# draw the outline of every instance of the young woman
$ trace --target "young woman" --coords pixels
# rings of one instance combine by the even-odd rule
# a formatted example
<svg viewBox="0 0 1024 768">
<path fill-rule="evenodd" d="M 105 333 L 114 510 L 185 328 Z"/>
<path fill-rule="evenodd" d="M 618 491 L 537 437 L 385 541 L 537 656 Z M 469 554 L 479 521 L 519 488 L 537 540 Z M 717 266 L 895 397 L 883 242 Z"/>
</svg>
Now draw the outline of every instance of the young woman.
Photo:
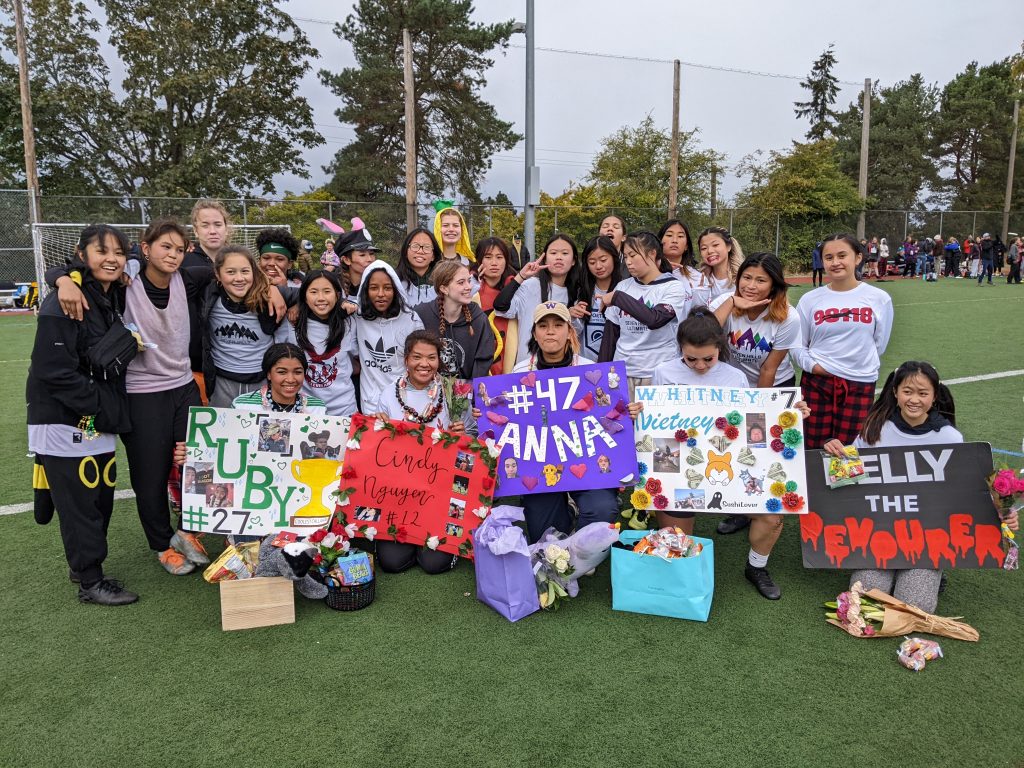
<svg viewBox="0 0 1024 768">
<path fill-rule="evenodd" d="M 430 426 L 435 426 L 453 433 L 475 433 L 475 423 L 471 420 L 452 422 L 448 414 L 439 369 L 442 348 L 441 341 L 434 333 L 420 329 L 409 334 L 404 343 L 404 372 L 392 386 L 382 391 L 373 403 L 368 403 L 364 411 L 385 419 L 400 419 Z M 458 558 L 447 553 L 405 543 L 378 541 L 375 546 L 378 562 L 383 571 L 393 573 L 403 571 L 418 563 L 426 573 L 437 574 L 453 569 Z"/>
<path fill-rule="evenodd" d="M 678 338 L 680 357 L 662 364 L 654 370 L 653 385 L 711 385 L 727 387 L 748 387 L 747 377 L 743 373 L 727 364 L 730 352 L 725 332 L 711 311 L 699 306 L 679 325 Z M 781 532 L 782 515 L 758 515 L 751 524 L 750 541 L 745 577 L 753 584 L 760 594 L 768 599 L 778 599 L 782 594 L 771 578 L 766 567 L 770 553 Z M 657 512 L 659 526 L 674 525 L 689 533 L 693 530 L 694 512 L 666 511 Z M 809 413 L 806 402 L 800 401 L 794 405 L 806 417 Z"/>
<path fill-rule="evenodd" d="M 274 342 L 280 323 L 271 313 L 270 296 L 271 287 L 266 276 L 249 250 L 242 246 L 229 246 L 220 253 L 215 261 L 216 282 L 209 285 L 203 297 L 200 313 L 204 334 L 204 376 L 211 406 L 227 408 L 237 396 L 247 391 L 262 378 L 261 361 L 265 352 Z"/>
<path fill-rule="evenodd" d="M 887 274 L 889 255 L 889 247 L 886 238 L 882 237 L 880 240 L 878 246 L 878 279 L 886 278 Z"/>
<path fill-rule="evenodd" d="M 409 232 L 402 245 L 399 255 L 396 271 L 402 287 L 412 306 L 416 306 L 422 303 L 433 301 L 436 297 L 432 279 L 432 270 L 442 259 L 442 252 L 434 237 L 426 228 L 419 227 Z"/>
<path fill-rule="evenodd" d="M 673 267 L 673 273 L 682 273 L 687 276 L 691 272 L 696 273 L 697 269 L 694 256 L 693 245 L 688 227 L 679 219 L 671 219 L 664 223 L 658 233 L 658 238 L 662 245 L 663 252 L 665 257 Z"/>
<path fill-rule="evenodd" d="M 835 437 L 848 443 L 854 439 L 872 403 L 882 355 L 888 343 L 893 323 L 893 306 L 889 294 L 856 279 L 856 268 L 863 258 L 857 241 L 852 235 L 834 234 L 823 240 L 823 261 L 831 283 L 802 295 L 797 307 L 801 322 L 802 343 L 795 353 L 802 371 L 801 390 L 813 413 L 803 426 L 807 448 L 821 448 L 828 439 Z"/>
<path fill-rule="evenodd" d="M 527 263 L 503 289 L 493 302 L 497 316 L 518 320 L 518 344 L 516 350 L 506 350 L 506 366 L 508 354 L 514 354 L 516 363 L 526 358 L 528 345 L 532 335 L 532 318 L 534 310 L 539 304 L 554 301 L 568 305 L 575 324 L 582 328 L 582 319 L 590 313 L 589 305 L 590 297 L 584 297 L 580 286 L 578 250 L 575 243 L 567 234 L 555 234 L 546 244 L 539 260 Z"/>
<path fill-rule="evenodd" d="M 625 263 L 630 277 L 619 282 L 612 291 L 601 297 L 606 322 L 599 361 L 623 360 L 626 364 L 631 400 L 636 386 L 648 385 L 656 364 L 676 353 L 676 328 L 689 309 L 686 291 L 679 281 L 672 276 L 670 263 L 664 258 L 658 238 L 651 232 L 639 232 L 628 235 L 623 244 Z"/>
<path fill-rule="evenodd" d="M 104 575 L 103 564 L 107 554 L 107 530 L 112 513 L 116 477 L 115 436 L 131 429 L 122 363 L 137 352 L 136 341 L 123 325 L 124 289 L 120 284 L 130 243 L 120 231 L 107 225 L 93 225 L 82 231 L 76 249 L 75 263 L 80 267 L 81 286 L 90 305 L 79 322 L 62 310 L 57 292 L 50 292 L 40 308 L 26 389 L 29 450 L 36 454 L 33 482 L 36 497 L 35 520 L 45 525 L 56 510 L 72 582 L 79 583 L 78 600 L 103 605 L 121 605 L 135 602 L 139 596 Z M 103 347 L 122 349 L 121 362 L 102 352 Z"/>
<path fill-rule="evenodd" d="M 624 241 L 626 237 L 627 229 L 626 223 L 623 217 L 617 214 L 610 214 L 605 216 L 602 220 L 597 235 L 609 238 L 614 244 L 616 249 L 621 253 Z"/>
<path fill-rule="evenodd" d="M 320 258 L 320 268 L 325 271 L 331 271 L 336 272 L 340 271 L 341 266 L 341 262 L 335 250 L 335 244 L 334 240 L 327 238 L 324 243 L 325 249 Z"/>
<path fill-rule="evenodd" d="M 903 278 L 912 278 L 916 275 L 917 263 L 917 245 L 912 235 L 908 235 L 903 244 L 904 262 L 904 266 L 902 274 Z"/>
<path fill-rule="evenodd" d="M 145 342 L 155 345 L 129 363 L 125 379 L 133 429 L 122 436 L 128 458 L 131 483 L 141 524 L 149 545 L 164 568 L 173 575 L 186 575 L 210 560 L 196 535 L 173 527 L 168 501 L 168 485 L 175 509 L 180 499 L 177 473 L 172 473 L 174 445 L 185 437 L 190 407 L 201 405 L 200 391 L 192 373 L 190 355 L 193 305 L 209 283 L 214 271 L 207 267 L 180 268 L 185 255 L 188 235 L 182 226 L 169 218 L 152 222 L 142 236 L 140 245 L 144 260 L 141 274 L 138 261 L 130 261 L 126 272 L 135 277 L 126 289 L 125 321 L 134 325 Z M 84 298 L 68 275 L 56 280 L 62 303 L 70 305 Z"/>
<path fill-rule="evenodd" d="M 795 373 L 790 358 L 790 351 L 800 346 L 801 327 L 798 313 L 788 302 L 782 262 L 773 254 L 755 253 L 747 257 L 738 271 L 736 293 L 718 297 L 711 307 L 727 336 L 731 364 L 742 372 L 750 388 L 792 387 L 796 386 Z M 723 534 L 732 534 L 750 525 L 751 554 L 747 562 L 751 567 L 763 568 L 771 551 L 782 531 L 783 515 L 730 515 L 718 523 L 717 531 Z M 762 589 L 768 582 L 762 579 L 755 584 L 765 597 L 776 600 L 780 593 L 777 588 Z"/>
<path fill-rule="evenodd" d="M 502 290 L 513 278 L 516 273 L 511 262 L 511 253 L 507 244 L 501 238 L 489 237 L 478 242 L 475 254 L 476 260 L 474 268 L 479 287 L 476 300 L 486 314 L 496 339 L 495 359 L 490 369 L 492 375 L 502 374 L 505 339 L 509 320 L 496 315 L 494 308 L 494 301 Z"/>
<path fill-rule="evenodd" d="M 353 218 L 353 227 L 350 231 L 339 236 L 335 244 L 335 251 L 340 259 L 340 275 L 351 307 L 350 311 L 355 311 L 358 304 L 358 292 L 365 269 L 376 260 L 376 255 L 380 250 L 373 242 L 361 219 Z"/>
<path fill-rule="evenodd" d="M 299 290 L 298 315 L 294 330 L 296 344 L 306 353 L 308 361 L 303 388 L 307 394 L 317 396 L 327 404 L 327 413 L 333 416 L 349 416 L 357 411 L 356 395 L 352 383 L 352 357 L 355 353 L 355 332 L 350 326 L 349 316 L 341 305 L 343 290 L 341 282 L 336 274 L 315 269 L 307 274 Z"/>
<path fill-rule="evenodd" d="M 599 489 L 572 492 L 532 494 L 521 497 L 520 502 L 524 507 L 529 543 L 536 542 L 550 526 L 567 534 L 573 529 L 573 519 L 569 503 L 570 495 L 580 513 L 575 527 L 580 528 L 592 522 L 611 522 L 619 516 L 616 489 Z M 588 362 L 579 358 L 580 346 L 569 309 L 560 302 L 545 302 L 535 308 L 532 318 L 532 331 L 528 347 L 530 354 L 515 367 L 516 372 L 568 367 Z"/>
<path fill-rule="evenodd" d="M 878 266 L 879 260 L 879 244 L 876 236 L 866 243 L 867 253 L 867 272 L 865 275 L 865 280 L 872 277 L 879 278 Z"/>
<path fill-rule="evenodd" d="M 259 264 L 271 285 L 278 286 L 288 285 L 288 273 L 292 268 L 292 263 L 297 259 L 300 249 L 300 245 L 294 236 L 286 228 L 271 228 L 260 231 L 256 237 L 255 249 L 259 256 Z"/>
<path fill-rule="evenodd" d="M 261 361 L 262 387 L 240 395 L 232 401 L 233 408 L 258 412 L 282 412 L 312 414 L 327 414 L 327 406 L 319 396 L 303 393 L 308 362 L 303 350 L 292 343 L 276 343 L 267 349 Z"/>
<path fill-rule="evenodd" d="M 368 409 L 404 373 L 403 352 L 406 338 L 414 331 L 424 327 L 418 314 L 409 309 L 397 275 L 392 267 L 384 261 L 375 261 L 364 270 L 357 298 L 359 309 L 354 317 L 357 355 L 361 369 L 359 397 L 362 413 L 370 413 Z"/>
<path fill-rule="evenodd" d="M 943 276 L 956 278 L 960 276 L 960 244 L 954 236 L 950 236 L 947 243 L 944 248 L 945 253 L 944 262 Z"/>
<path fill-rule="evenodd" d="M 725 228 L 712 226 L 702 231 L 698 237 L 697 244 L 702 259 L 701 278 L 694 287 L 692 300 L 694 306 L 707 306 L 717 297 L 733 289 L 737 270 L 744 258 L 740 244 Z"/>
<path fill-rule="evenodd" d="M 441 245 L 443 259 L 460 261 L 464 266 L 470 266 L 475 257 L 471 246 L 465 221 L 460 211 L 453 207 L 446 201 L 440 201 L 434 206 L 438 209 L 433 222 L 433 232 L 435 240 Z"/>
<path fill-rule="evenodd" d="M 583 319 L 584 329 L 582 347 L 583 356 L 594 361 L 598 360 L 605 327 L 605 317 L 602 299 L 619 281 L 623 270 L 621 254 L 611 239 L 603 236 L 599 236 L 589 240 L 582 252 L 581 261 L 584 268 L 582 282 L 582 296 L 590 297 L 589 312 Z"/>
<path fill-rule="evenodd" d="M 437 300 L 414 307 L 425 329 L 435 334 L 442 340 L 440 375 L 467 380 L 487 375 L 494 360 L 495 336 L 484 312 L 473 300 L 474 291 L 469 269 L 456 260 L 445 260 L 435 268 L 433 277 Z"/>
<path fill-rule="evenodd" d="M 927 362 L 907 361 L 887 377 L 879 398 L 872 406 L 862 427 L 853 442 L 855 447 L 914 447 L 965 442 L 963 436 L 955 427 L 955 405 L 949 389 L 941 383 L 934 367 Z M 866 589 L 876 588 L 932 614 L 936 610 L 942 571 L 924 568 L 901 570 L 856 570 L 851 573 L 850 584 L 859 580 Z M 824 450 L 836 456 L 843 456 L 844 440 L 834 439 L 825 443 Z M 1012 530 L 1018 530 L 1017 512 L 1003 519 Z"/>
<path fill-rule="evenodd" d="M 205 198 L 197 201 L 193 207 L 190 219 L 196 241 L 192 249 L 187 251 L 183 264 L 184 267 L 211 267 L 223 248 L 227 245 L 231 234 L 231 225 L 229 213 L 224 205 L 220 200 Z"/>
</svg>

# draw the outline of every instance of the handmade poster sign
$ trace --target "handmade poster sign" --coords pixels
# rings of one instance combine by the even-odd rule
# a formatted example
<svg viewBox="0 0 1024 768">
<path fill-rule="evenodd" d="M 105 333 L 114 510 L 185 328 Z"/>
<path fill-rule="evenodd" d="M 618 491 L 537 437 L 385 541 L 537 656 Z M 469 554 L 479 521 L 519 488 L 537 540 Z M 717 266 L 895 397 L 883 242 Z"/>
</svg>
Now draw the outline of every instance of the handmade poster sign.
<svg viewBox="0 0 1024 768">
<path fill-rule="evenodd" d="M 487 444 L 467 435 L 456 435 L 434 428 L 402 421 L 376 419 L 357 414 L 351 417 L 351 435 L 348 441 L 339 493 L 338 512 L 345 522 L 375 529 L 375 538 L 416 544 L 472 558 L 472 532 L 490 512 L 495 486 L 495 470 L 500 450 L 492 440 Z"/>
<path fill-rule="evenodd" d="M 894 448 L 860 448 L 866 476 L 857 483 L 830 490 L 827 479 L 828 459 L 819 451 L 808 451 L 809 513 L 801 518 L 801 535 L 804 566 L 808 568 L 878 569 L 1002 568 L 1004 553 L 999 520 L 985 479 L 993 470 L 991 447 L 986 442 Z"/>
<path fill-rule="evenodd" d="M 627 410 L 629 396 L 624 363 L 613 362 L 480 378 L 474 381 L 475 405 L 482 413 L 477 425 L 481 435 L 493 434 L 498 444 L 504 448 L 497 474 L 497 495 L 504 496 L 618 487 L 634 480 L 637 466 L 632 423 Z"/>
<path fill-rule="evenodd" d="M 306 535 L 327 523 L 335 507 L 340 464 L 350 429 L 350 418 L 277 412 L 263 413 L 193 406 L 190 413 L 186 444 L 187 457 L 183 472 L 182 503 L 182 527 L 187 530 L 225 535 L 261 535 L 287 530 Z"/>
<path fill-rule="evenodd" d="M 784 513 L 805 514 L 807 492 L 801 416 L 793 405 L 800 400 L 799 388 L 747 389 L 708 386 L 637 387 L 636 398 L 644 407 L 636 421 L 636 446 L 641 476 L 647 478 L 632 500 L 653 510 L 731 514 Z"/>
</svg>

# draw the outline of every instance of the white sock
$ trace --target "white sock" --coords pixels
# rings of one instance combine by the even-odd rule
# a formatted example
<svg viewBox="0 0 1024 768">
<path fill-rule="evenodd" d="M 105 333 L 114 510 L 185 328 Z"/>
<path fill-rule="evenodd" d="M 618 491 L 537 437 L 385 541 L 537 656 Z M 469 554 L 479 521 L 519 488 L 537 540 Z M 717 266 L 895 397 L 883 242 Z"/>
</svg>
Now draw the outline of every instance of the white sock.
<svg viewBox="0 0 1024 768">
<path fill-rule="evenodd" d="M 752 567 L 759 568 L 765 568 L 769 559 L 769 555 L 760 555 L 751 548 L 748 555 L 748 562 Z"/>
</svg>

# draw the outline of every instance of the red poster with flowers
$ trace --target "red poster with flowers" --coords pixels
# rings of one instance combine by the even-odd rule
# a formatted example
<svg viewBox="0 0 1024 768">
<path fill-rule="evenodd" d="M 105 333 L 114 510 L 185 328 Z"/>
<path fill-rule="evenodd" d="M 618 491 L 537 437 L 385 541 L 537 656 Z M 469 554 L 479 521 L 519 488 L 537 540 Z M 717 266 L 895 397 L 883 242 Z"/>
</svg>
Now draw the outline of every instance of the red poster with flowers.
<svg viewBox="0 0 1024 768">
<path fill-rule="evenodd" d="M 471 436 L 454 434 L 432 427 L 395 420 L 382 420 L 357 414 L 352 416 L 351 430 L 342 470 L 337 515 L 345 521 L 371 530 L 374 538 L 415 544 L 472 558 L 472 532 L 491 510 L 495 485 L 496 458 L 499 450 L 492 441 L 482 442 Z"/>
</svg>

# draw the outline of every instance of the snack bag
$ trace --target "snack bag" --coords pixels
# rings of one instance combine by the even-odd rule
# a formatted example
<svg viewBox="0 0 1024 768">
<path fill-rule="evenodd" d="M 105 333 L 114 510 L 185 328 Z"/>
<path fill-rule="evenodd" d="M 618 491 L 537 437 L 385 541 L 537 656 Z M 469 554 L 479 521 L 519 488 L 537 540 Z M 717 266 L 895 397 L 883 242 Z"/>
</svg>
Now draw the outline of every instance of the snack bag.
<svg viewBox="0 0 1024 768">
<path fill-rule="evenodd" d="M 830 488 L 836 488 L 860 482 L 866 476 L 863 462 L 860 458 L 857 448 L 850 446 L 843 446 L 847 458 L 831 457 L 828 472 L 828 483 Z"/>
<path fill-rule="evenodd" d="M 203 573 L 203 577 L 209 584 L 221 581 L 250 578 L 252 574 L 243 556 L 234 545 L 227 547 L 207 568 Z M 255 542 L 258 548 L 259 542 Z"/>
</svg>

